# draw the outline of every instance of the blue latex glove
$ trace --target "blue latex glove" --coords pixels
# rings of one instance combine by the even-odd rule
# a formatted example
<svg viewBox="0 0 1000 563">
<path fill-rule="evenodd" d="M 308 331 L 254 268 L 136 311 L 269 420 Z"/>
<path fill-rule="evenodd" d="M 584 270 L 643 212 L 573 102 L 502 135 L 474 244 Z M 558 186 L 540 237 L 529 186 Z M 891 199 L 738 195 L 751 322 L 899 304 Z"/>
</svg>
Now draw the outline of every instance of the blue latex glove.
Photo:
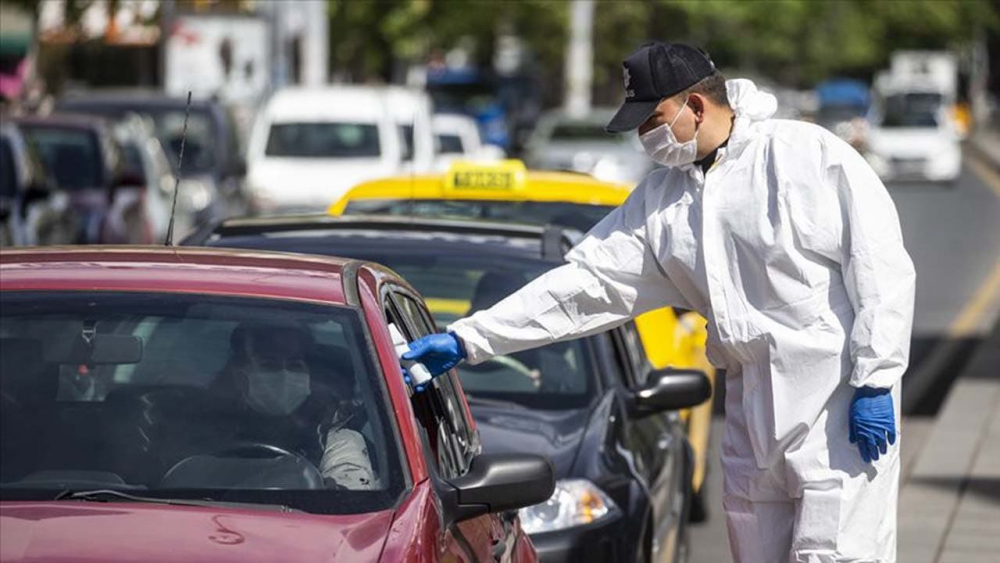
<svg viewBox="0 0 1000 563">
<path fill-rule="evenodd" d="M 885 454 L 889 445 L 895 444 L 896 434 L 893 400 L 889 389 L 862 387 L 856 390 L 850 407 L 849 436 L 850 442 L 858 445 L 862 459 L 867 463 L 879 459 L 880 453 Z"/>
<path fill-rule="evenodd" d="M 403 375 L 404 381 L 407 385 L 412 385 L 412 377 L 409 372 L 405 366 L 401 366 Z M 423 384 L 414 386 L 414 392 L 419 393 L 426 389 L 426 384 Z"/>
<path fill-rule="evenodd" d="M 452 333 L 445 334 L 433 334 L 417 339 L 409 344 L 410 351 L 403 354 L 402 359 L 419 362 L 425 366 L 431 375 L 435 377 L 455 367 L 466 355 L 459 339 Z"/>
</svg>

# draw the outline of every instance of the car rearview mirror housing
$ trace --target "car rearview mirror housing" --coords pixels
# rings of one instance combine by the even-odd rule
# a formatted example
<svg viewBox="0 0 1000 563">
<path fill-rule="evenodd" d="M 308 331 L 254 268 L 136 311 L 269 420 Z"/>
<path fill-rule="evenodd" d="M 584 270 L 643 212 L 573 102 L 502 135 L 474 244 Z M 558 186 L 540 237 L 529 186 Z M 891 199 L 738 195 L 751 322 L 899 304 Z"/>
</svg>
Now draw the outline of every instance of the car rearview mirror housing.
<svg viewBox="0 0 1000 563">
<path fill-rule="evenodd" d="M 555 484 L 554 471 L 550 461 L 544 457 L 532 454 L 507 453 L 503 454 L 480 454 L 473 459 L 466 475 L 445 480 L 452 487 L 450 507 L 453 521 L 458 522 L 474 518 L 483 514 L 510 511 L 544 502 L 553 495 Z"/>
<path fill-rule="evenodd" d="M 631 408 L 636 415 L 641 416 L 649 415 L 665 411 L 691 407 L 701 404 L 711 396 L 711 385 L 705 373 L 699 370 L 667 368 L 653 371 L 649 376 L 646 384 L 633 392 L 630 398 Z"/>
</svg>

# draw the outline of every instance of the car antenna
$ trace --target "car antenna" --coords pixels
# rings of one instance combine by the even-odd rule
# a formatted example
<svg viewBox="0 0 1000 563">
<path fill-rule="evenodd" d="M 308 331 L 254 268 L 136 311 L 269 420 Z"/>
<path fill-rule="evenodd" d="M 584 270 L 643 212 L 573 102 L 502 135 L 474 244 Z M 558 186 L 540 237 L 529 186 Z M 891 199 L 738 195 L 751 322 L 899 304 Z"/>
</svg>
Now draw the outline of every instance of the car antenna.
<svg viewBox="0 0 1000 563">
<path fill-rule="evenodd" d="M 166 246 L 173 246 L 173 234 L 177 199 L 178 195 L 179 184 L 181 177 L 187 128 L 192 96 L 192 92 L 188 90 L 185 110 L 185 114 L 178 157 L 178 163 L 169 222 L 164 244 Z"/>
<path fill-rule="evenodd" d="M 418 109 L 414 109 L 411 119 L 411 132 L 409 142 L 410 144 L 409 149 L 411 153 L 409 202 L 409 216 L 411 220 L 414 219 L 415 195 L 415 178 L 416 156 L 416 140 L 417 136 L 416 123 L 416 117 Z"/>
</svg>

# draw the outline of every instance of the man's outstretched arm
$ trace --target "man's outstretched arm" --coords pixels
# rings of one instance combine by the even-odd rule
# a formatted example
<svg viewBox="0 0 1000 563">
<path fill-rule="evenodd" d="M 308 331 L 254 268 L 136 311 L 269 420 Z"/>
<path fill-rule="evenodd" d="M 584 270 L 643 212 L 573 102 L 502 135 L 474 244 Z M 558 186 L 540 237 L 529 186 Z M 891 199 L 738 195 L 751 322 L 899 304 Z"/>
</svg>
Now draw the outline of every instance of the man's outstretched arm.
<svg viewBox="0 0 1000 563">
<path fill-rule="evenodd" d="M 646 240 L 646 212 L 641 185 L 620 208 L 616 209 L 590 231 L 581 243 L 567 254 L 567 263 L 546 273 L 490 308 L 453 323 L 447 330 L 461 341 L 453 345 L 442 335 L 433 335 L 435 347 L 427 349 L 428 342 L 416 341 L 410 348 L 424 350 L 421 354 L 409 354 L 406 359 L 434 358 L 433 364 L 447 364 L 453 356 L 477 363 L 496 355 L 508 354 L 554 342 L 590 335 L 620 324 L 640 314 L 670 304 L 687 305 L 679 291 L 663 273 Z"/>
</svg>

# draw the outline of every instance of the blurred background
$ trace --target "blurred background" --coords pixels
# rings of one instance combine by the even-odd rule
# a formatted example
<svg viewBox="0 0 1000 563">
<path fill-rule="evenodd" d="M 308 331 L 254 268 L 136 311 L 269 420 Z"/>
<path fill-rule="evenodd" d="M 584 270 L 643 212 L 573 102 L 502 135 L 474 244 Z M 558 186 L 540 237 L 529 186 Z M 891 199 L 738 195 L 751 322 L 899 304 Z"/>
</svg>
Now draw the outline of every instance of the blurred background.
<svg viewBox="0 0 1000 563">
<path fill-rule="evenodd" d="M 151 242 L 165 233 L 175 175 L 181 178 L 176 229 L 182 234 L 207 221 L 241 214 L 320 210 L 357 182 L 392 173 L 440 170 L 456 159 L 524 158 L 529 167 L 572 170 L 634 185 L 651 169 L 634 136 L 609 136 L 601 129 L 621 98 L 620 60 L 647 39 L 685 41 L 704 47 L 728 77 L 748 77 L 779 97 L 779 116 L 816 121 L 854 144 L 886 180 L 915 179 L 953 184 L 961 174 L 960 141 L 993 127 L 1000 87 L 1000 42 L 997 0 L 877 2 L 595 1 L 291 0 L 3 0 L 0 33 L 0 87 L 6 152 L 4 209 L 28 191 L 39 209 L 15 227 L 5 218 L 4 244 L 76 242 Z M 186 92 L 194 93 L 182 170 L 177 165 Z"/>
</svg>

